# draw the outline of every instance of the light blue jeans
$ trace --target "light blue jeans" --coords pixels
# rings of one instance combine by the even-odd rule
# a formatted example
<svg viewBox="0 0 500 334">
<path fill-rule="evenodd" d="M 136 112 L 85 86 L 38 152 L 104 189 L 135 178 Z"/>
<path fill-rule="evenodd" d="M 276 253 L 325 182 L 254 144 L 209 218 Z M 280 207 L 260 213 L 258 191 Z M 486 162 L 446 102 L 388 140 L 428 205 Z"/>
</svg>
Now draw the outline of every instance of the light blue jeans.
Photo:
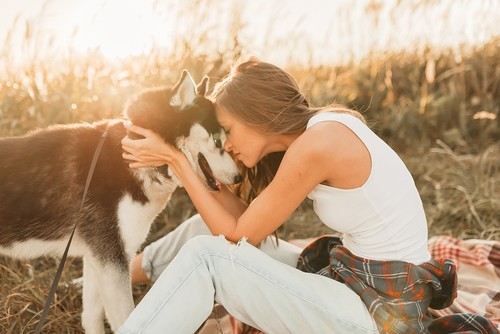
<svg viewBox="0 0 500 334">
<path fill-rule="evenodd" d="M 296 261 L 300 248 L 280 241 L 278 251 L 270 251 L 272 256 L 242 240 L 236 245 L 229 242 L 222 236 L 203 235 L 189 239 L 159 277 L 153 286 L 117 333 L 194 333 L 210 315 L 215 301 L 224 306 L 226 310 L 236 318 L 269 334 L 300 333 L 379 333 L 365 306 L 357 295 L 343 284 L 319 275 L 301 272 L 293 267 L 292 260 Z M 195 224 L 201 220 L 198 215 L 190 222 Z"/>
<path fill-rule="evenodd" d="M 196 214 L 181 224 L 174 230 L 158 240 L 146 246 L 143 252 L 142 267 L 148 277 L 152 282 L 156 281 L 165 268 L 166 268 L 178 253 L 184 244 L 193 237 L 201 235 L 212 235 L 210 231 L 202 219 L 200 215 Z M 297 265 L 298 258 L 303 249 L 286 241 L 279 239 L 278 243 L 274 237 L 268 237 L 259 245 L 259 249 L 275 259 L 293 267 Z"/>
</svg>

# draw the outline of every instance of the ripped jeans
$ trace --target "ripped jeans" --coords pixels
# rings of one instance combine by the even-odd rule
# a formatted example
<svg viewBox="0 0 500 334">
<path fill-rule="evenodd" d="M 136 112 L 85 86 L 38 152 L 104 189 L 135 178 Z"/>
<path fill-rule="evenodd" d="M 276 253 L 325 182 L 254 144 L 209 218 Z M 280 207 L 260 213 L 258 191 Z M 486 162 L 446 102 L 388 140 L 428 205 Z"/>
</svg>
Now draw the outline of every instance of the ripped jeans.
<svg viewBox="0 0 500 334">
<path fill-rule="evenodd" d="M 142 268 L 151 281 L 156 281 L 160 275 L 178 253 L 184 244 L 193 237 L 201 235 L 212 235 L 210 231 L 198 213 L 182 223 L 177 228 L 158 240 L 146 246 L 143 252 L 142 264 Z M 303 249 L 282 239 L 277 243 L 274 237 L 268 237 L 261 242 L 259 249 L 273 258 L 279 261 L 294 267 L 297 265 L 298 258 Z"/>
<path fill-rule="evenodd" d="M 211 313 L 215 301 L 224 306 L 226 310 L 236 318 L 267 333 L 379 333 L 365 306 L 357 295 L 343 284 L 322 276 L 303 272 L 277 260 L 243 240 L 236 245 L 229 242 L 222 236 L 198 236 L 189 240 L 170 263 L 118 332 L 123 334 L 128 333 L 194 333 Z"/>
</svg>

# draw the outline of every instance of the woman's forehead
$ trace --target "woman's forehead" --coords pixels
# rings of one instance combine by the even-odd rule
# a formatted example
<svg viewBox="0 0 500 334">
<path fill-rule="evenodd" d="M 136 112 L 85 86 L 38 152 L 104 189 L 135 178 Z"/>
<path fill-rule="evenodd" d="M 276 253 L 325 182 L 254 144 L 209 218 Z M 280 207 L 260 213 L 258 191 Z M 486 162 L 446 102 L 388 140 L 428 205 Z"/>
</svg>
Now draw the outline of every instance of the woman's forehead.
<svg viewBox="0 0 500 334">
<path fill-rule="evenodd" d="M 233 121 L 234 121 L 234 119 L 228 111 L 224 108 L 220 106 L 216 106 L 215 111 L 215 112 L 217 119 L 221 125 L 224 125 Z"/>
</svg>

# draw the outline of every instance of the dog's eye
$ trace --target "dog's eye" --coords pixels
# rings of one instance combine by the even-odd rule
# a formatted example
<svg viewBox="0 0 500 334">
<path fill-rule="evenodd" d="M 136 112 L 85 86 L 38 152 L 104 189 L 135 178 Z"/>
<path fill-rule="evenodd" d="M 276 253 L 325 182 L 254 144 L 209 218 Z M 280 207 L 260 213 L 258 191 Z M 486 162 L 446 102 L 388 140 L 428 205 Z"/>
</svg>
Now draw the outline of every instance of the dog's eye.
<svg viewBox="0 0 500 334">
<path fill-rule="evenodd" d="M 216 147 L 220 149 L 221 147 L 222 149 L 222 142 L 220 138 L 214 138 L 214 142 Z"/>
<path fill-rule="evenodd" d="M 219 134 L 215 134 L 212 136 L 215 146 L 217 147 L 215 148 L 221 149 L 222 147 L 222 142 Z"/>
</svg>

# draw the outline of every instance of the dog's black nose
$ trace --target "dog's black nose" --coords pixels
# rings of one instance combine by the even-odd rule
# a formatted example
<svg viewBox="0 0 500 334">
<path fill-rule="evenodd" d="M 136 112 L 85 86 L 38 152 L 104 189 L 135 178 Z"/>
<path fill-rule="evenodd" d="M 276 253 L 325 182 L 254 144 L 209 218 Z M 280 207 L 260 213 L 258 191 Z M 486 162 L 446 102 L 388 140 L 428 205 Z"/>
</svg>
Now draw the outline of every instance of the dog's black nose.
<svg viewBox="0 0 500 334">
<path fill-rule="evenodd" d="M 241 174 L 237 174 L 234 179 L 234 183 L 236 184 L 242 182 L 243 180 L 243 176 Z"/>
</svg>

